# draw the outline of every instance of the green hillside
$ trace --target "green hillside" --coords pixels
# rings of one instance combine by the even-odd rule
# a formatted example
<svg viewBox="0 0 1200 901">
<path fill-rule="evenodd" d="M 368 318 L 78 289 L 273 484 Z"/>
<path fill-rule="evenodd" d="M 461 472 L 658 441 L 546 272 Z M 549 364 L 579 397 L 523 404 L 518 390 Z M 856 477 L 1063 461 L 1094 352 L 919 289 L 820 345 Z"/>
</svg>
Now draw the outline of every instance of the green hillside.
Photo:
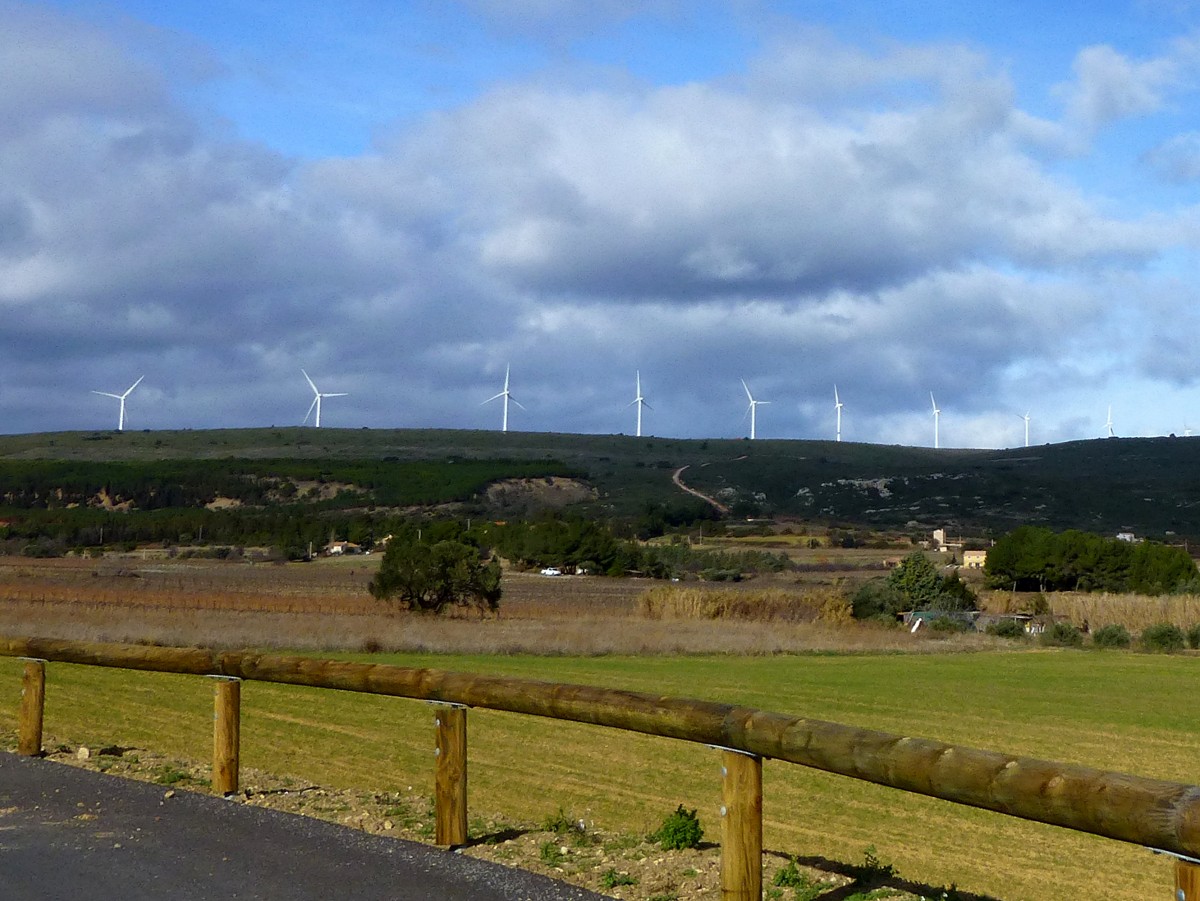
<svg viewBox="0 0 1200 901">
<path fill-rule="evenodd" d="M 641 514 L 649 504 L 699 503 L 671 482 L 678 469 L 687 485 L 719 500 L 735 518 L 771 516 L 883 528 L 942 525 L 969 533 L 1003 532 L 1022 522 L 1111 533 L 1200 535 L 1200 439 L 1176 438 L 1095 440 L 1008 450 L 955 450 L 812 441 L 758 440 L 701 440 L 457 430 L 285 429 L 77 432 L 0 436 L 0 477 L 10 486 L 20 473 L 80 495 L 97 491 L 118 477 L 191 485 L 180 504 L 202 503 L 197 471 L 216 484 L 219 477 L 243 480 L 317 478 L 353 484 L 355 503 L 388 505 L 472 499 L 490 479 L 573 476 L 595 488 L 595 498 L 578 503 L 581 512 L 620 516 Z M 441 493 L 405 491 L 419 479 Z M 78 464 L 50 468 L 36 460 Z"/>
</svg>

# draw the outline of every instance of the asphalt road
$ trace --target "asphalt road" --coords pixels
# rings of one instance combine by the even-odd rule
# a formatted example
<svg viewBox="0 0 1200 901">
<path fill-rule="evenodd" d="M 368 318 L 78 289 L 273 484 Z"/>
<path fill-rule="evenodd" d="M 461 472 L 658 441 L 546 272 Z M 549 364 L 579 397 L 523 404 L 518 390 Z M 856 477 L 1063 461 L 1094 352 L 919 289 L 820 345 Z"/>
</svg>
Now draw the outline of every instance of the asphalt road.
<svg viewBox="0 0 1200 901">
<path fill-rule="evenodd" d="M 0 897 L 7 901 L 129 901 L 209 899 L 393 901 L 593 901 L 605 897 L 542 877 L 418 844 L 364 833 L 308 818 L 182 791 L 165 798 L 168 789 L 45 761 L 0 753 Z"/>
</svg>

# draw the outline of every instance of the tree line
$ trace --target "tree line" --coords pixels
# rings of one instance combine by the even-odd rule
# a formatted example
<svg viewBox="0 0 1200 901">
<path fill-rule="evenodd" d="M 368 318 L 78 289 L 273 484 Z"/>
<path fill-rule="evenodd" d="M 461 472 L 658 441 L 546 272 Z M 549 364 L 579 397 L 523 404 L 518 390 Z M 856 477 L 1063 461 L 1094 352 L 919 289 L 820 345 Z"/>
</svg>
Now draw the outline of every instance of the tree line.
<svg viewBox="0 0 1200 901">
<path fill-rule="evenodd" d="M 1149 541 L 1135 543 L 1076 530 L 1057 533 L 1042 527 L 1022 526 L 1002 537 L 988 550 L 985 571 L 989 587 L 1026 591 L 1097 591 L 1159 595 L 1197 587 L 1198 579 L 1196 563 L 1185 548 Z"/>
<path fill-rule="evenodd" d="M 9 510 L 51 510 L 93 505 L 102 494 L 112 503 L 127 503 L 138 511 L 204 507 L 218 498 L 228 498 L 249 506 L 275 506 L 303 501 L 322 509 L 341 509 L 368 504 L 383 506 L 429 505 L 470 500 L 494 481 L 511 478 L 579 477 L 577 470 L 553 461 L 486 460 L 403 461 L 387 458 L 380 460 L 323 461 L 230 459 L 127 462 L 49 461 L 5 461 L 0 468 L 0 503 Z M 310 489 L 328 485 L 346 486 L 334 497 L 322 499 Z"/>
</svg>

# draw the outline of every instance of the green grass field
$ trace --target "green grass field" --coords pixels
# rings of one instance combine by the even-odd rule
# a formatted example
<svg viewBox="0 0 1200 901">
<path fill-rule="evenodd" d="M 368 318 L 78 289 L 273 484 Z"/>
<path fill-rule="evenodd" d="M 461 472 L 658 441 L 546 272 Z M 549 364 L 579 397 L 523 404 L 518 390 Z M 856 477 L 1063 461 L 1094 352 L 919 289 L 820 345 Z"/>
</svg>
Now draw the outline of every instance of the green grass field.
<svg viewBox="0 0 1200 901">
<path fill-rule="evenodd" d="M 732 702 L 888 731 L 1192 783 L 1200 781 L 1196 736 L 1200 729 L 1200 662 L 1193 656 L 1033 651 L 947 655 L 595 658 L 392 655 L 345 658 L 572 682 Z M 1140 899 L 1169 896 L 1173 867 L 1145 850 L 768 761 L 764 769 L 766 845 L 771 851 L 857 863 L 869 845 L 906 878 L 988 894 L 1004 901 L 1071 898 Z M 718 835 L 719 773 L 715 750 L 611 730 L 476 710 L 469 718 L 471 808 L 521 822 L 538 822 L 559 809 L 611 829 L 647 831 L 679 803 L 697 808 L 710 836 Z M 251 683 L 243 688 L 242 765 L 332 786 L 385 790 L 432 787 L 433 710 L 420 702 Z M 211 752 L 212 686 L 205 679 L 49 665 L 46 732 L 67 743 L 142 746 L 187 759 L 206 760 Z M 0 724 L 12 733 L 19 687 L 20 662 L 0 658 Z"/>
</svg>

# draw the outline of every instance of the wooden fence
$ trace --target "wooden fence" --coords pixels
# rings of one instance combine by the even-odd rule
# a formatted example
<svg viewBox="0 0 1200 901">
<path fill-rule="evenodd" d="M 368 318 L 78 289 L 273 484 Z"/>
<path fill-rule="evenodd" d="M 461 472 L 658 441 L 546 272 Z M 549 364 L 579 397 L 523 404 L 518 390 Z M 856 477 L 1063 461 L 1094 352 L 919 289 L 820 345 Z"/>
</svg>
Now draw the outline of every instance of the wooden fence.
<svg viewBox="0 0 1200 901">
<path fill-rule="evenodd" d="M 952 745 L 727 704 L 576 685 L 281 655 L 0 637 L 0 655 L 26 659 L 18 721 L 18 752 L 27 755 L 40 754 L 46 661 L 215 677 L 213 789 L 224 795 L 238 790 L 240 680 L 273 682 L 425 700 L 439 703 L 435 724 L 436 844 L 455 847 L 467 841 L 467 708 L 476 707 L 586 723 L 711 745 L 722 750 L 721 898 L 758 901 L 761 897 L 762 810 L 761 769 L 764 758 L 785 761 L 890 787 L 1148 847 L 1175 856 L 1176 901 L 1200 901 L 1200 786 L 1190 785 Z"/>
</svg>

